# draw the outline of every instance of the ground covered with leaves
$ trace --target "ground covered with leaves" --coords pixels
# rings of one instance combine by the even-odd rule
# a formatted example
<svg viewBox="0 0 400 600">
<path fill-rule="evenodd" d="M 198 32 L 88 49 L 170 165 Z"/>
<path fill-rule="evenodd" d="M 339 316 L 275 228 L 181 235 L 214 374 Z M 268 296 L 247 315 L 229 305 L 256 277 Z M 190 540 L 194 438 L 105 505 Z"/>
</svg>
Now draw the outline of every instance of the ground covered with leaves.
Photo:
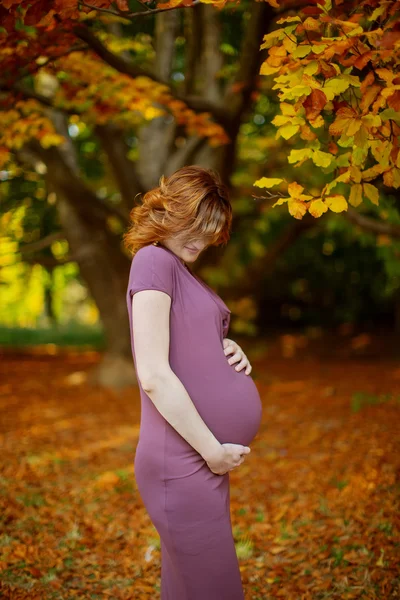
<svg viewBox="0 0 400 600">
<path fill-rule="evenodd" d="M 266 345 L 263 351 L 254 352 L 252 373 L 263 399 L 263 424 L 243 465 L 231 472 L 231 510 L 234 536 L 247 600 L 385 599 L 400 598 L 399 421 L 400 409 L 400 360 L 347 356 L 316 356 L 286 342 Z M 84 375 L 100 358 L 97 353 L 61 352 L 54 355 L 6 353 L 0 361 L 1 462 L 0 597 L 15 599 L 33 598 L 43 600 L 90 599 L 157 600 L 160 596 L 160 551 L 158 535 L 148 517 L 135 485 L 133 462 L 139 431 L 140 406 L 137 387 L 120 393 L 88 387 Z"/>
</svg>

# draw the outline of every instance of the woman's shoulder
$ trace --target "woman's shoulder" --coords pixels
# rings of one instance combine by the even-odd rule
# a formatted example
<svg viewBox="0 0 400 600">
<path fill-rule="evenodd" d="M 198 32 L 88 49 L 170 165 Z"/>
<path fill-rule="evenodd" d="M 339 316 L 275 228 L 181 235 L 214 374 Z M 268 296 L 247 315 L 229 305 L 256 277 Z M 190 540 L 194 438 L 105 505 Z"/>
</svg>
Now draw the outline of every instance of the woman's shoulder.
<svg viewBox="0 0 400 600">
<path fill-rule="evenodd" d="M 163 268 L 172 268 L 175 264 L 175 260 L 172 254 L 161 247 L 157 245 L 152 244 L 148 244 L 138 249 L 135 254 L 133 258 L 133 263 L 138 264 L 143 264 L 147 263 L 150 265 L 159 265 Z"/>
</svg>

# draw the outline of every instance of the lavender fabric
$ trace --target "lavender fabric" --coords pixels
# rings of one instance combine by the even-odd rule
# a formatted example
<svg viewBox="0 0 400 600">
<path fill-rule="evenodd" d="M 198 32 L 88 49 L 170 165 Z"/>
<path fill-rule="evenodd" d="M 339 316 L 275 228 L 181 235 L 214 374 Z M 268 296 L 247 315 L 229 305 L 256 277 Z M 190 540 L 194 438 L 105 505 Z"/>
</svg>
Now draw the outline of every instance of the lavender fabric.
<svg viewBox="0 0 400 600">
<path fill-rule="evenodd" d="M 161 546 L 161 600 L 245 600 L 232 532 L 230 501 L 229 472 L 222 476 L 213 473 L 203 458 L 161 415 L 139 383 L 141 406 L 140 434 L 134 460 L 135 478 L 139 492 L 148 513 L 160 536 Z M 223 339 L 228 333 L 231 312 L 223 301 L 207 284 L 185 267 L 177 255 L 164 246 L 148 245 L 139 249 L 132 260 L 126 297 L 130 324 L 132 353 L 137 374 L 133 335 L 132 295 L 140 290 L 153 289 L 167 293 L 171 297 L 169 362 L 172 370 L 182 382 L 201 416 L 220 443 L 228 442 L 249 445 L 259 429 L 262 409 L 259 393 L 251 376 L 229 364 L 223 349 Z"/>
</svg>

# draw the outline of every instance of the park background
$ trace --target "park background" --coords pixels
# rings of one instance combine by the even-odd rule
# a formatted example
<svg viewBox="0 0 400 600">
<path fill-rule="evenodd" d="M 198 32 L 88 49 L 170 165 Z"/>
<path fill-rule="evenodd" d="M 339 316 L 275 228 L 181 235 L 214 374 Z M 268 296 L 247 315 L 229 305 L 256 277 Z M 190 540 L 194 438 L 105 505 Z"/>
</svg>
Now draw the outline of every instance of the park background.
<svg viewBox="0 0 400 600">
<path fill-rule="evenodd" d="M 134 484 L 133 458 L 139 432 L 140 402 L 132 361 L 125 295 L 130 258 L 121 241 L 134 203 L 164 175 L 188 163 L 216 169 L 230 187 L 233 212 L 232 236 L 227 246 L 207 249 L 193 269 L 220 294 L 232 312 L 229 336 L 240 344 L 249 358 L 263 402 L 263 423 L 247 462 L 231 474 L 233 531 L 247 599 L 396 598 L 399 594 L 399 457 L 400 336 L 399 89 L 399 17 L 395 2 L 340 3 L 227 1 L 147 2 L 8 2 L 0 8 L 0 122 L 0 346 L 1 474 L 0 591 L 8 598 L 157 598 L 159 593 L 159 543 Z"/>
</svg>

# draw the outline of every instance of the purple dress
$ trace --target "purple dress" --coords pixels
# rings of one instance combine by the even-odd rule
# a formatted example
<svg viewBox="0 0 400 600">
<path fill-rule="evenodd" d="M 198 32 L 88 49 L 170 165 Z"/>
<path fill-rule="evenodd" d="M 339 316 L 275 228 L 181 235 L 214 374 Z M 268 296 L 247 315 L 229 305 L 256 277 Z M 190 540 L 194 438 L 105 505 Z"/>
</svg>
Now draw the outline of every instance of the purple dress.
<svg viewBox="0 0 400 600">
<path fill-rule="evenodd" d="M 214 474 L 200 454 L 164 419 L 139 383 L 141 402 L 140 434 L 134 461 L 135 477 L 139 492 L 148 513 L 160 536 L 161 546 L 161 600 L 245 600 L 232 532 L 230 508 L 229 471 L 224 475 Z M 259 430 L 262 409 L 259 393 L 251 376 L 229 364 L 223 350 L 223 338 L 227 335 L 231 312 L 219 296 L 207 285 L 184 266 L 177 255 L 164 246 L 151 244 L 139 249 L 132 260 L 126 299 L 128 308 L 133 358 L 137 375 L 132 329 L 132 295 L 140 290 L 153 289 L 162 291 L 171 296 L 169 364 L 172 370 L 182 382 L 202 418 L 221 444 L 227 442 L 249 445 Z"/>
</svg>

